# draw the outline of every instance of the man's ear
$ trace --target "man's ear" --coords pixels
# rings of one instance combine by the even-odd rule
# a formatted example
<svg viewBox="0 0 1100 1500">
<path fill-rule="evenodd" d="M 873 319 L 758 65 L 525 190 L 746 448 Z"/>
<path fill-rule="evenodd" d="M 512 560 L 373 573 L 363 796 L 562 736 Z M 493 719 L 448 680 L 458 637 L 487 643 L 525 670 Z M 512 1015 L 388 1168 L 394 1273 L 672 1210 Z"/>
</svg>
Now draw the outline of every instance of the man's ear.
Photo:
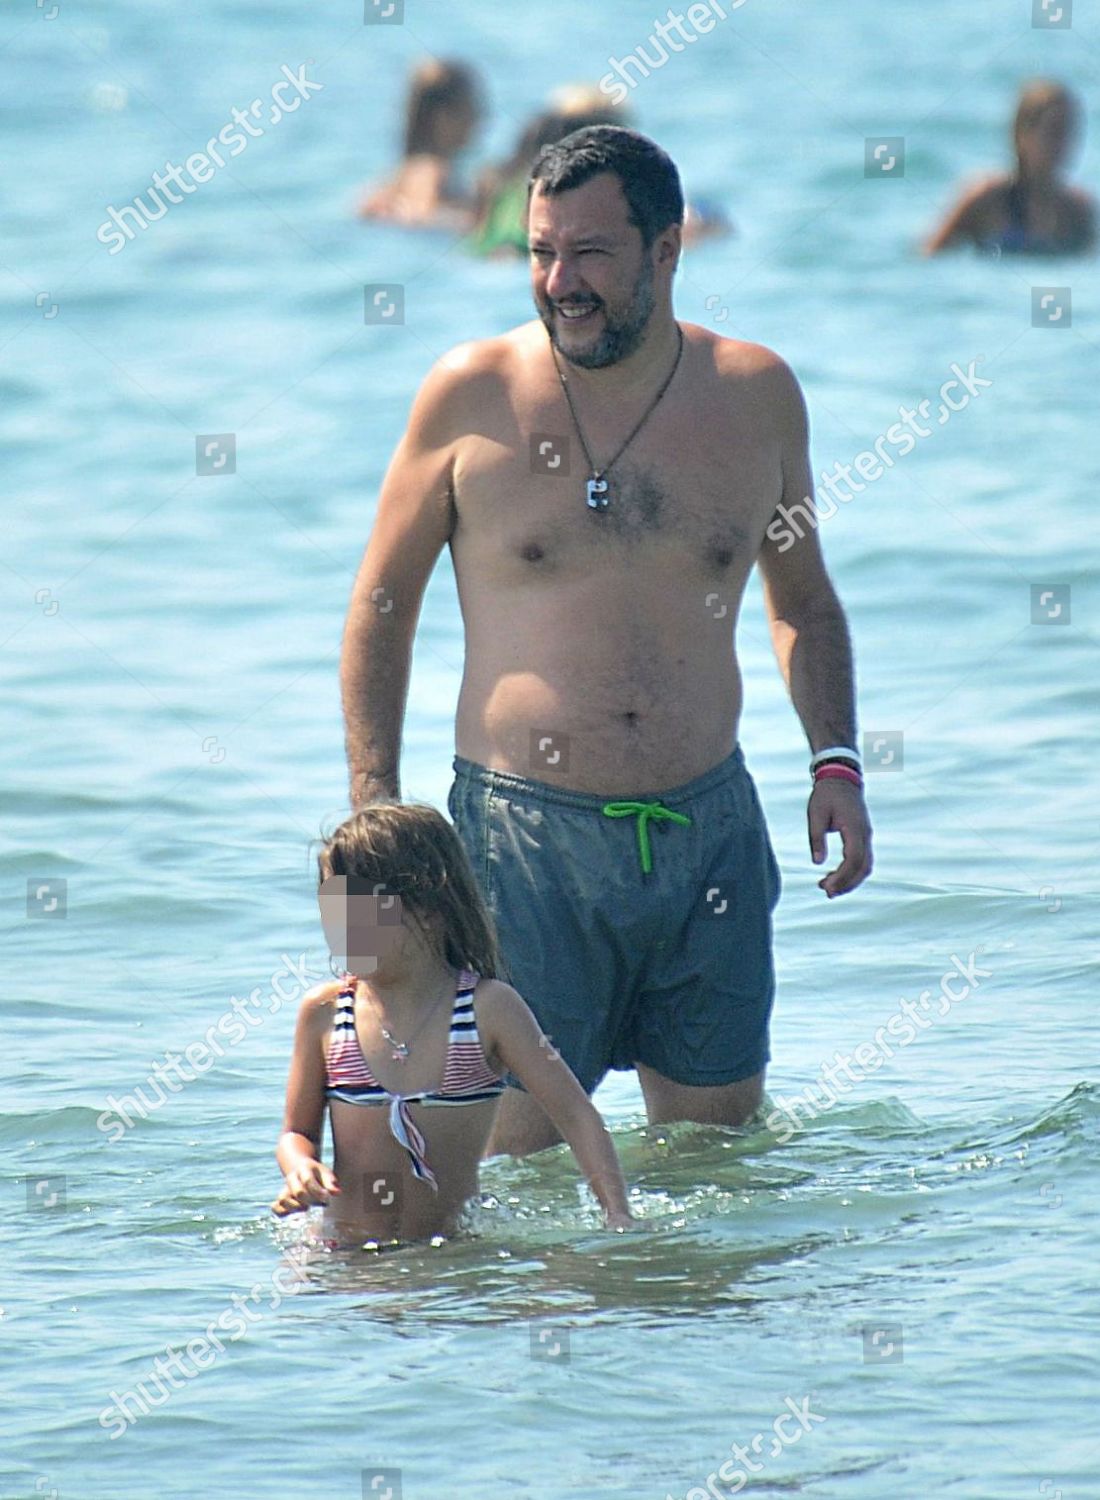
<svg viewBox="0 0 1100 1500">
<path fill-rule="evenodd" d="M 655 245 L 655 264 L 659 267 L 668 266 L 670 270 L 676 270 L 682 247 L 682 224 L 671 224 L 658 236 Z"/>
</svg>

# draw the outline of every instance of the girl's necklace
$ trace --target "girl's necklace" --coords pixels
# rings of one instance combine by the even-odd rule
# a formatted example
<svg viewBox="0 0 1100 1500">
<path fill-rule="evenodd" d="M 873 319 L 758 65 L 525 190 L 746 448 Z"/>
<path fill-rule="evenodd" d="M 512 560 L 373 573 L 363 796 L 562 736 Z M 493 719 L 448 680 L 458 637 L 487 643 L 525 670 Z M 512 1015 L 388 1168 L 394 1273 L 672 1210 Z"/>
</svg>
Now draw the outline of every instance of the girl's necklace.
<svg viewBox="0 0 1100 1500">
<path fill-rule="evenodd" d="M 422 1019 L 419 1025 L 406 1042 L 397 1040 L 384 1024 L 381 1010 L 372 995 L 364 995 L 376 1013 L 381 1034 L 390 1047 L 392 1060 L 404 1063 L 411 1054 L 411 1045 L 420 1035 L 429 1021 L 441 1006 L 446 995 L 440 997 Z"/>
</svg>

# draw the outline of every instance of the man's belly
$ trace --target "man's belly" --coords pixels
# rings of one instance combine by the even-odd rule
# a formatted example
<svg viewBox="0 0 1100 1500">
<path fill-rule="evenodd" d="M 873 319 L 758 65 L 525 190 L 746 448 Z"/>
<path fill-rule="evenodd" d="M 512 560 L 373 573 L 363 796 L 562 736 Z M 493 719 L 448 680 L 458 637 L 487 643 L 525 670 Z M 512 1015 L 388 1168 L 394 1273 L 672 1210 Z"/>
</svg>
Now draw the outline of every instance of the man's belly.
<svg viewBox="0 0 1100 1500">
<path fill-rule="evenodd" d="M 527 642 L 514 626 L 506 654 L 470 643 L 456 721 L 456 753 L 485 766 L 582 792 L 631 795 L 673 787 L 704 773 L 725 758 L 736 744 L 741 707 L 741 681 L 732 648 L 703 654 L 684 639 L 671 651 L 655 642 L 652 652 L 611 648 L 606 642 L 577 640 L 572 633 Z"/>
</svg>

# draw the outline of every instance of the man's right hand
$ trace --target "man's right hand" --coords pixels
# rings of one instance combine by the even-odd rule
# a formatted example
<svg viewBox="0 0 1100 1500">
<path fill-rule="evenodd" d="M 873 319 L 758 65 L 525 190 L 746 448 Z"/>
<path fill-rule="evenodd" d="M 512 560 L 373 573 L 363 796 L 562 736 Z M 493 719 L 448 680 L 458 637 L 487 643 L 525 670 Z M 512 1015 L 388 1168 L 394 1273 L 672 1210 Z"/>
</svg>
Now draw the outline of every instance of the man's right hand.
<svg viewBox="0 0 1100 1500">
<path fill-rule="evenodd" d="M 827 858 L 826 835 L 835 831 L 841 834 L 843 856 L 841 864 L 817 882 L 829 899 L 856 889 L 867 877 L 873 868 L 872 849 L 872 829 L 862 789 L 847 781 L 823 778 L 817 781 L 811 793 L 807 810 L 809 842 L 813 861 L 819 865 Z"/>
</svg>

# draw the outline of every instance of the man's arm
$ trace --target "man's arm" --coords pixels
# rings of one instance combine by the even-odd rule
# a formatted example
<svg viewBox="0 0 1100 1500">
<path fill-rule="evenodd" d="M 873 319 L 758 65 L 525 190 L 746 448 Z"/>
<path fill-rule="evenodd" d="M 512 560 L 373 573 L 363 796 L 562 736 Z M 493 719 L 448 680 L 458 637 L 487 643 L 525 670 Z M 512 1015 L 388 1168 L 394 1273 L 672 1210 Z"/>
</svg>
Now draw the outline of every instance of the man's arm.
<svg viewBox="0 0 1100 1500">
<path fill-rule="evenodd" d="M 853 656 L 846 617 L 826 569 L 817 530 L 808 446 L 808 424 L 802 392 L 789 368 L 778 358 L 767 373 L 782 454 L 782 504 L 767 528 L 758 560 L 773 648 L 792 701 L 813 751 L 837 746 L 856 747 L 856 717 Z M 829 779 L 815 784 L 808 811 L 810 846 L 815 863 L 825 859 L 827 831 L 841 831 L 844 851 L 842 864 L 818 883 L 829 897 L 854 888 L 871 872 L 871 827 L 860 788 L 848 781 Z"/>
<path fill-rule="evenodd" d="M 343 637 L 340 676 L 352 808 L 358 809 L 374 800 L 400 800 L 400 743 L 408 690 L 413 642 L 425 587 L 453 527 L 452 472 L 460 424 L 457 410 L 465 377 L 463 352 L 454 350 L 431 369 L 413 404 L 408 427 L 392 458 L 381 489 L 375 522 L 354 584 Z"/>
<path fill-rule="evenodd" d="M 808 427 L 804 401 L 796 380 L 787 367 L 779 362 L 768 375 L 774 389 L 774 411 L 779 424 L 783 458 L 782 511 L 777 511 L 767 529 L 758 559 L 772 644 L 794 706 L 806 732 L 812 752 L 831 746 L 853 746 L 856 732 L 853 661 L 846 617 L 827 572 L 815 524 L 806 517 L 815 517 L 808 447 Z"/>
</svg>

